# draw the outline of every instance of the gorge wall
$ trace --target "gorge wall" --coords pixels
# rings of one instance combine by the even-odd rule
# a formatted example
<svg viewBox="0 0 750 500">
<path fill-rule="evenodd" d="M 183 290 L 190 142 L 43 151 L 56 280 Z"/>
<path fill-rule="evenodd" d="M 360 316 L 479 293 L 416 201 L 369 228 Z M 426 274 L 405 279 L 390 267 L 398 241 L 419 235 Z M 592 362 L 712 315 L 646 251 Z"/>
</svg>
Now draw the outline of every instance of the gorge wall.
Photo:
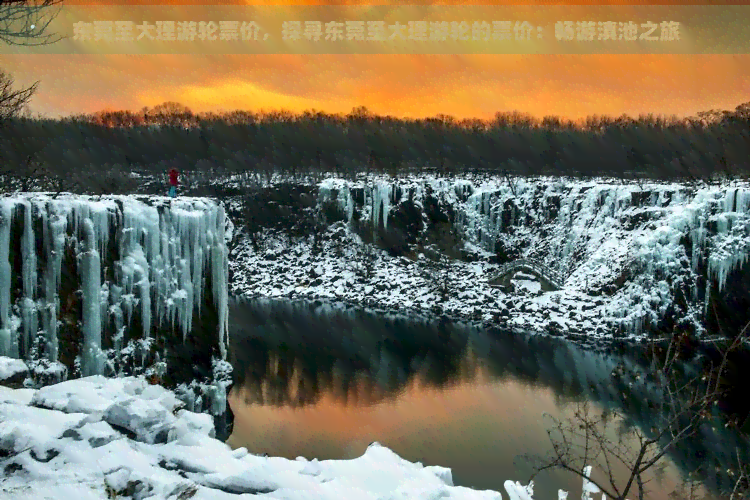
<svg viewBox="0 0 750 500">
<path fill-rule="evenodd" d="M 665 183 L 627 183 L 605 179 L 588 181 L 557 178 L 397 178 L 371 177 L 358 180 L 335 178 L 313 183 L 275 183 L 242 198 L 240 208 L 233 214 L 253 241 L 254 249 L 244 253 L 242 267 L 249 267 L 256 276 L 262 276 L 262 267 L 293 265 L 282 253 L 263 249 L 260 240 L 277 230 L 301 239 L 316 235 L 336 236 L 342 232 L 330 228 L 344 226 L 362 242 L 374 242 L 393 257 L 419 262 L 423 257 L 448 256 L 452 262 L 476 263 L 489 273 L 496 266 L 522 257 L 540 261 L 566 279 L 558 297 L 571 302 L 593 301 L 578 314 L 581 331 L 595 331 L 601 323 L 603 329 L 638 333 L 655 329 L 667 330 L 678 325 L 712 333 L 737 331 L 750 317 L 750 272 L 746 264 L 750 250 L 750 184 L 737 182 L 709 185 Z M 467 291 L 466 284 L 485 295 L 473 315 L 502 315 L 507 304 L 493 304 L 507 296 L 502 291 L 482 292 L 482 274 L 461 283 L 451 296 Z M 311 284 L 303 281 L 297 288 L 285 281 L 247 277 L 248 289 L 264 289 L 265 296 L 307 297 Z M 543 317 L 550 304 L 526 304 L 531 310 L 539 309 L 539 319 L 523 323 L 544 329 L 556 320 Z M 398 293 L 402 302 L 417 303 L 422 292 L 409 296 L 419 279 L 407 277 L 412 283 Z M 341 296 L 354 296 L 359 283 L 348 281 Z M 304 250 L 293 257 L 298 263 L 307 258 Z M 521 316 L 528 311 L 506 313 L 506 319 Z"/>
</svg>

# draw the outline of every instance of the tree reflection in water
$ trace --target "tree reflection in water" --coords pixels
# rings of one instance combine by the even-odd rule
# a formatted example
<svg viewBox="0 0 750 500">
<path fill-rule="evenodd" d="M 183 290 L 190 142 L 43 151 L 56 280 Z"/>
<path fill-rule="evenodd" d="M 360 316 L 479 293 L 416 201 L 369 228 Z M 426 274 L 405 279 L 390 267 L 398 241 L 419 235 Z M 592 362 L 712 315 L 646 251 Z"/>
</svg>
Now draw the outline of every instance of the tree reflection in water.
<svg viewBox="0 0 750 500">
<path fill-rule="evenodd" d="M 604 409 L 616 409 L 641 428 L 650 429 L 654 423 L 653 402 L 660 396 L 657 388 L 637 381 L 650 369 L 645 352 L 634 346 L 618 350 L 585 349 L 559 339 L 484 330 L 451 321 L 377 314 L 351 308 L 336 310 L 325 305 L 282 301 L 255 300 L 234 303 L 232 313 L 231 350 L 236 379 L 233 395 L 249 405 L 298 408 L 314 405 L 325 398 L 344 406 L 365 407 L 396 400 L 401 394 L 416 387 L 444 391 L 478 377 L 500 380 L 512 380 L 550 391 L 559 403 L 589 401 Z M 739 444 L 747 462 L 747 439 L 733 428 L 717 428 L 683 442 L 669 456 L 685 477 L 694 470 L 713 492 L 726 487 L 731 479 L 725 474 L 726 464 L 736 460 L 736 450 Z M 687 375 L 697 368 L 685 361 L 681 368 Z M 612 375 L 623 371 L 633 378 Z"/>
</svg>

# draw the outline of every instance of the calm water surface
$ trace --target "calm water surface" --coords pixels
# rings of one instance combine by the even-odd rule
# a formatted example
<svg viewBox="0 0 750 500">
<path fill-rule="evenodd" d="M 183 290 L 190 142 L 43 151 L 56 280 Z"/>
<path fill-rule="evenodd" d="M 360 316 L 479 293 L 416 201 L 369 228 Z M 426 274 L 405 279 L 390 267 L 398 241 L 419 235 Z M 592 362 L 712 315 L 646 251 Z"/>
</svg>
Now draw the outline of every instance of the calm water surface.
<svg viewBox="0 0 750 500">
<path fill-rule="evenodd" d="M 546 455 L 551 449 L 547 431 L 553 425 L 545 413 L 561 418 L 571 415 L 580 402 L 589 401 L 595 411 L 627 403 L 611 381 L 610 373 L 621 358 L 580 349 L 570 344 L 543 337 L 521 337 L 507 333 L 489 332 L 455 324 L 379 316 L 358 310 L 334 311 L 308 304 L 252 301 L 233 306 L 233 363 L 241 378 L 229 398 L 235 418 L 234 431 L 227 442 L 234 447 L 246 446 L 250 452 L 293 458 L 344 459 L 359 457 L 373 440 L 382 443 L 407 460 L 452 468 L 455 485 L 502 491 L 505 479 L 527 482 L 532 469 L 519 457 L 526 453 Z M 561 472 L 546 472 L 535 481 L 535 499 L 557 499 L 557 488 L 568 490 L 572 499 L 581 495 L 581 480 Z M 665 471 L 649 483 L 650 499 L 667 500 L 683 475 L 671 461 Z M 686 467 L 703 459 L 693 445 L 672 457 Z M 648 413 L 637 402 L 626 413 L 647 425 Z"/>
</svg>

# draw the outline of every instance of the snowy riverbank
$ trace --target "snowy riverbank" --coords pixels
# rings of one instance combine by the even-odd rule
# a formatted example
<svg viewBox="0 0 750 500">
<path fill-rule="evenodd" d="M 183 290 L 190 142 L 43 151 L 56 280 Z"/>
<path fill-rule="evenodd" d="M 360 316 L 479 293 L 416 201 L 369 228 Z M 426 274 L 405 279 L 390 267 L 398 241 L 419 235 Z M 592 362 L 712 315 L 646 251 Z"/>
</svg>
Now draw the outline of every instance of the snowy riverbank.
<svg viewBox="0 0 750 500">
<path fill-rule="evenodd" d="M 0 388 L 0 469 L 3 473 L 0 483 L 0 499 L 31 500 L 74 498 L 81 500 L 108 499 L 127 496 L 137 499 L 165 500 L 250 498 L 256 494 L 275 499 L 365 500 L 492 499 L 530 500 L 533 489 L 510 481 L 505 482 L 506 494 L 454 486 L 449 469 L 405 461 L 388 449 L 373 442 L 361 457 L 351 460 L 310 460 L 300 457 L 295 460 L 253 455 L 243 448 L 235 450 L 215 439 L 211 416 L 186 411 L 172 392 L 137 377 L 111 378 L 91 376 L 33 390 Z M 567 498 L 561 491 L 558 498 Z"/>
<path fill-rule="evenodd" d="M 259 253 L 253 250 L 248 240 L 243 239 L 236 246 L 230 260 L 230 294 L 243 297 L 284 298 L 342 303 L 382 311 L 435 316 L 443 315 L 488 326 L 503 326 L 513 330 L 552 333 L 561 332 L 587 334 L 591 340 L 607 337 L 611 332 L 604 315 L 607 302 L 570 288 L 545 294 L 507 294 L 487 284 L 486 275 L 499 266 L 486 262 L 469 262 L 453 261 L 446 265 L 450 276 L 446 283 L 446 300 L 441 299 L 428 261 L 391 257 L 385 251 L 366 249 L 356 235 L 339 225 L 332 227 L 320 253 L 315 254 L 307 241 L 289 242 L 271 234 L 266 238 L 264 247 Z M 358 264 L 366 258 L 361 254 L 373 252 L 372 275 L 366 279 L 357 270 Z"/>
</svg>

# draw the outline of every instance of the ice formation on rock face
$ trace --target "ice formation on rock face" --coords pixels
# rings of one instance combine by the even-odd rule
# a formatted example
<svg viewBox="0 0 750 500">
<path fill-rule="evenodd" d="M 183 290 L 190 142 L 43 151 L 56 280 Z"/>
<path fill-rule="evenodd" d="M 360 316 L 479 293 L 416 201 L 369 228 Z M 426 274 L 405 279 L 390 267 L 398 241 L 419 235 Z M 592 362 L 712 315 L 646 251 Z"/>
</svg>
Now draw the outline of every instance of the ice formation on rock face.
<svg viewBox="0 0 750 500">
<path fill-rule="evenodd" d="M 396 190 L 413 193 L 417 205 L 422 205 L 429 191 L 443 204 L 449 205 L 455 213 L 455 231 L 463 236 L 465 242 L 495 254 L 498 242 L 521 258 L 530 258 L 549 263 L 550 267 L 567 278 L 565 288 L 584 290 L 620 283 L 608 309 L 613 320 L 637 334 L 644 322 L 656 320 L 673 304 L 674 287 L 684 287 L 694 304 L 704 297 L 707 308 L 711 285 L 724 290 L 731 273 L 745 265 L 750 257 L 750 187 L 745 183 L 728 183 L 716 186 L 691 186 L 665 183 L 637 185 L 608 180 L 582 181 L 559 179 L 514 179 L 512 188 L 506 180 L 488 179 L 482 182 L 425 178 L 376 179 L 359 182 L 331 179 L 323 181 L 319 188 L 322 195 L 336 188 L 339 208 L 343 213 L 350 213 L 353 188 L 365 190 L 361 218 L 370 221 L 373 227 L 386 226 Z M 699 289 L 698 273 L 707 277 L 705 288 Z M 635 270 L 625 283 L 620 282 L 628 269 Z"/>
<path fill-rule="evenodd" d="M 58 312 L 60 308 L 60 300 L 57 292 L 60 285 L 67 219 L 63 216 L 45 210 L 41 212 L 42 220 L 44 250 L 50 259 L 47 263 L 44 281 L 44 299 L 45 307 L 43 311 L 44 318 L 43 327 L 47 334 L 47 353 L 49 361 L 55 361 L 58 356 L 58 345 L 57 330 Z M 0 253 L 0 266 L 5 262 Z"/>
<path fill-rule="evenodd" d="M 717 279 L 720 291 L 725 286 L 728 275 L 736 268 L 741 268 L 746 262 L 750 253 L 750 232 L 748 224 L 750 217 L 750 189 L 727 189 L 721 208 L 723 212 L 715 216 L 716 226 L 715 251 L 711 253 L 708 259 L 708 267 L 710 275 Z"/>
<path fill-rule="evenodd" d="M 354 211 L 354 201 L 350 190 L 345 183 L 334 179 L 329 179 L 327 183 L 321 184 L 319 188 L 318 203 L 336 201 L 334 202 L 340 207 L 348 223 L 351 223 Z M 336 200 L 333 199 L 334 193 L 336 190 Z M 340 189 L 341 186 L 345 189 Z"/>
<path fill-rule="evenodd" d="M 113 196 L 100 199 L 78 196 L 62 196 L 55 198 L 39 194 L 0 199 L 0 354 L 12 357 L 28 357 L 32 340 L 42 329 L 47 343 L 47 354 L 51 361 L 57 359 L 61 274 L 66 247 L 76 254 L 83 310 L 82 317 L 83 347 L 80 368 L 84 376 L 103 372 L 102 336 L 103 322 L 112 317 L 115 328 L 113 346 L 121 348 L 123 331 L 132 320 L 137 306 L 142 324 L 141 337 L 148 339 L 155 327 L 174 326 L 180 328 L 184 338 L 191 333 L 194 310 L 199 313 L 206 299 L 203 292 L 210 279 L 211 298 L 218 312 L 221 357 L 225 360 L 228 322 L 228 266 L 225 236 L 225 214 L 223 206 L 210 200 L 185 198 L 164 203 L 157 198 L 150 204 L 133 197 Z M 11 253 L 20 247 L 22 269 L 12 269 Z M 12 272 L 20 273 L 22 290 L 12 291 Z M 13 234 L 13 220 L 20 216 L 20 209 L 23 213 L 21 234 Z M 41 240 L 43 255 L 37 255 L 37 239 Z M 15 304 L 11 303 L 13 293 L 20 295 Z M 42 234 L 35 234 L 36 227 L 41 227 Z M 38 287 L 38 274 L 43 277 Z"/>
<path fill-rule="evenodd" d="M 23 297 L 20 304 L 23 333 L 23 344 L 28 349 L 31 343 L 33 334 L 37 329 L 37 323 L 36 306 L 34 302 L 35 289 L 37 281 L 35 246 L 35 239 L 32 221 L 32 208 L 30 203 L 26 202 L 22 204 L 24 211 L 23 231 L 21 242 Z"/>
<path fill-rule="evenodd" d="M 351 223 L 353 215 L 354 209 L 354 203 L 351 192 L 351 191 L 347 189 L 345 190 L 339 190 L 338 195 L 338 199 L 339 205 L 343 207 L 346 218 L 348 223 Z"/>
<path fill-rule="evenodd" d="M 372 190 L 372 217 L 373 227 L 378 228 L 382 216 L 382 222 L 383 228 L 387 228 L 388 215 L 390 208 L 390 203 L 393 192 L 393 185 L 387 181 L 382 183 L 377 183 Z"/>
</svg>

